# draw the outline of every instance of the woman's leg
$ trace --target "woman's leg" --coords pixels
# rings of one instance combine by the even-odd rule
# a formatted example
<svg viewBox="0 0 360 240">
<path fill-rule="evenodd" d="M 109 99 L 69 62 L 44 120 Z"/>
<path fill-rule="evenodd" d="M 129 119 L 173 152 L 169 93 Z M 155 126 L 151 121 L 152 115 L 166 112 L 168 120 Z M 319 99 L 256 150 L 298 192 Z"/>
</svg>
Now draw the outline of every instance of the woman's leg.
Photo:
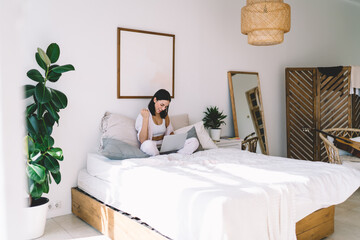
<svg viewBox="0 0 360 240">
<path fill-rule="evenodd" d="M 159 149 L 158 151 L 156 143 L 155 141 L 147 140 L 145 141 L 141 144 L 140 149 L 145 153 L 152 156 L 159 155 Z"/>
<path fill-rule="evenodd" d="M 191 154 L 197 149 L 199 145 L 199 140 L 198 142 L 197 138 L 193 137 L 194 138 L 190 138 L 186 140 L 183 148 L 179 150 L 178 149 L 178 153 L 185 154 Z"/>
</svg>

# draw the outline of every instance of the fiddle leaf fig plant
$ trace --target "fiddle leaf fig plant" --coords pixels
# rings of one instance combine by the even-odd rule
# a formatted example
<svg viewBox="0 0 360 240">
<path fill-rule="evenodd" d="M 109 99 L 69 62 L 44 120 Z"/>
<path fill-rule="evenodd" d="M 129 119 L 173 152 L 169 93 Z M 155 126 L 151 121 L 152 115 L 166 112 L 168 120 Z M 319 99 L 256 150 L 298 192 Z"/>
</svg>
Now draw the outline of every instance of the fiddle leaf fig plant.
<svg viewBox="0 0 360 240">
<path fill-rule="evenodd" d="M 223 115 L 223 111 L 220 112 L 217 106 L 209 106 L 211 107 L 207 107 L 206 111 L 204 112 L 205 116 L 202 120 L 204 123 L 204 127 L 206 128 L 215 129 L 219 129 L 222 124 L 226 124 L 225 121 L 222 121 L 228 116 L 224 114 Z"/>
<path fill-rule="evenodd" d="M 62 149 L 54 146 L 55 141 L 51 136 L 53 129 L 55 123 L 59 124 L 59 114 L 60 110 L 66 108 L 68 103 L 66 95 L 60 91 L 46 85 L 49 81 L 54 83 L 59 80 L 63 73 L 75 70 L 72 64 L 60 65 L 55 64 L 59 58 L 60 54 L 60 48 L 56 43 L 52 43 L 48 47 L 45 53 L 40 47 L 35 54 L 35 60 L 42 70 L 43 73 L 36 69 L 32 69 L 27 72 L 27 76 L 36 83 L 32 85 L 24 85 L 25 99 L 29 98 L 30 103 L 26 108 L 26 126 L 27 134 L 25 141 L 27 160 L 27 166 L 26 170 L 29 182 L 29 191 L 30 199 L 37 199 L 41 197 L 43 193 L 49 193 L 49 184 L 54 180 L 58 185 L 61 180 L 60 166 L 59 162 L 64 160 Z"/>
</svg>

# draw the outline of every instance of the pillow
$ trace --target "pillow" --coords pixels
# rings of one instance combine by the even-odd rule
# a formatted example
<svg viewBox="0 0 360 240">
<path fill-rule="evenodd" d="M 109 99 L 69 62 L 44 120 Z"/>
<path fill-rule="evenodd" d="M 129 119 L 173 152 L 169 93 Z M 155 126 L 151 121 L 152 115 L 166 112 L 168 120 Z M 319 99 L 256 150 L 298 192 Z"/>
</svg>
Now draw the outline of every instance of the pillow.
<svg viewBox="0 0 360 240">
<path fill-rule="evenodd" d="M 178 115 L 170 116 L 170 120 L 174 130 L 176 130 L 189 125 L 189 121 L 188 114 L 182 114 Z"/>
<path fill-rule="evenodd" d="M 338 148 L 339 154 L 339 156 L 351 156 L 352 154 L 344 150 Z M 352 140 L 356 142 L 360 142 L 360 136 L 358 137 L 350 138 L 350 140 Z M 332 143 L 334 142 L 334 138 L 330 136 L 327 136 L 327 139 Z"/>
<path fill-rule="evenodd" d="M 197 152 L 195 151 L 199 151 L 203 150 L 202 145 L 201 147 L 200 141 L 197 135 L 195 127 L 194 126 L 189 130 L 187 132 L 187 137 L 186 139 L 192 138 L 196 138 L 199 142 L 199 147 L 194 151 Z"/>
<path fill-rule="evenodd" d="M 101 122 L 100 129 L 102 133 L 101 138 L 101 147 L 102 145 L 103 139 L 108 138 L 119 140 L 138 148 L 140 144 L 137 138 L 137 134 L 135 128 L 135 120 L 125 116 L 118 114 L 106 112 L 103 117 Z"/>
<path fill-rule="evenodd" d="M 99 153 L 112 160 L 120 160 L 132 158 L 145 158 L 150 156 L 148 155 L 143 152 L 138 148 L 134 146 L 120 140 L 109 138 L 104 138 L 103 140 L 103 144 L 100 149 Z"/>
<path fill-rule="evenodd" d="M 208 133 L 205 129 L 202 121 L 201 121 L 192 125 L 184 127 L 174 131 L 175 134 L 188 132 L 192 127 L 195 127 L 196 133 L 200 143 L 203 149 L 210 149 L 217 148 L 216 144 L 213 142 Z"/>
</svg>

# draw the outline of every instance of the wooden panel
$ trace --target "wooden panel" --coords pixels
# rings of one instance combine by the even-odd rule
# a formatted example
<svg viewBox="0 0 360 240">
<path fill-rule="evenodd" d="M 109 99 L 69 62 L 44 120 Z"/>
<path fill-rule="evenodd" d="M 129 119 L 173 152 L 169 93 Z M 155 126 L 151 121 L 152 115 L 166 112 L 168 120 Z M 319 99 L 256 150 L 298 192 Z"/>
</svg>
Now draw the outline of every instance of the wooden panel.
<svg viewBox="0 0 360 240">
<path fill-rule="evenodd" d="M 142 224 L 118 211 L 115 210 L 98 201 L 86 194 L 76 188 L 72 188 L 71 192 L 72 194 L 72 212 L 77 216 L 92 226 L 100 232 L 114 240 L 138 240 L 142 239 L 153 240 L 164 240 L 168 239 L 154 230 Z"/>
<path fill-rule="evenodd" d="M 321 239 L 322 238 L 328 236 L 334 232 L 334 223 L 335 207 L 331 205 L 330 207 L 321 209 L 309 215 L 296 223 L 296 231 L 297 239 L 300 240 L 302 239 L 307 240 Z"/>
<path fill-rule="evenodd" d="M 360 97 L 357 95 L 352 95 L 352 114 L 353 112 L 352 118 L 353 116 L 352 124 L 353 124 L 352 128 L 360 128 Z"/>
<path fill-rule="evenodd" d="M 316 86 L 315 84 L 316 72 L 314 68 L 286 68 L 286 86 L 287 120 L 287 157 L 298 159 L 314 160 L 314 136 L 312 132 L 305 132 L 301 130 L 305 127 L 310 128 L 315 128 L 315 97 L 313 93 Z"/>
<path fill-rule="evenodd" d="M 351 67 L 343 67 L 341 71 L 335 76 L 328 76 L 323 74 L 318 71 L 318 75 L 320 87 L 319 107 L 318 105 L 320 121 L 319 129 L 340 128 L 347 128 L 351 127 L 351 109 L 352 101 L 350 93 L 349 95 L 350 88 L 349 84 L 350 74 Z M 328 161 L 327 155 L 324 144 L 320 139 L 317 132 L 316 137 L 317 151 L 319 151 L 319 156 L 314 160 Z"/>
<path fill-rule="evenodd" d="M 360 101 L 358 96 L 350 95 L 350 83 L 351 67 L 344 67 L 342 68 L 333 68 L 329 73 L 334 75 L 327 75 L 323 73 L 317 68 L 286 68 L 286 91 L 287 123 L 287 157 L 292 158 L 319 161 L 328 161 L 325 147 L 317 132 L 312 131 L 303 133 L 302 128 L 314 128 L 322 130 L 332 128 L 347 128 L 351 127 L 360 128 Z M 335 69 L 340 71 L 335 73 Z"/>
</svg>

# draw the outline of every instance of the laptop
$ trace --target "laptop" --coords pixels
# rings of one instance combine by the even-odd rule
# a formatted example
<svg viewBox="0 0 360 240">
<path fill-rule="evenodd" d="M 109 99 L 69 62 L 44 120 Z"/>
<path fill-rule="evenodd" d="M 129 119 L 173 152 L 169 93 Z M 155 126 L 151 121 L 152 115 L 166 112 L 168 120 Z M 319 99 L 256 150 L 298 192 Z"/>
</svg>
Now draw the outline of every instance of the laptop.
<svg viewBox="0 0 360 240">
<path fill-rule="evenodd" d="M 182 134 L 168 135 L 164 136 L 162 144 L 160 150 L 160 154 L 166 154 L 175 152 L 184 147 L 185 141 L 186 141 L 187 133 L 180 133 Z"/>
</svg>

